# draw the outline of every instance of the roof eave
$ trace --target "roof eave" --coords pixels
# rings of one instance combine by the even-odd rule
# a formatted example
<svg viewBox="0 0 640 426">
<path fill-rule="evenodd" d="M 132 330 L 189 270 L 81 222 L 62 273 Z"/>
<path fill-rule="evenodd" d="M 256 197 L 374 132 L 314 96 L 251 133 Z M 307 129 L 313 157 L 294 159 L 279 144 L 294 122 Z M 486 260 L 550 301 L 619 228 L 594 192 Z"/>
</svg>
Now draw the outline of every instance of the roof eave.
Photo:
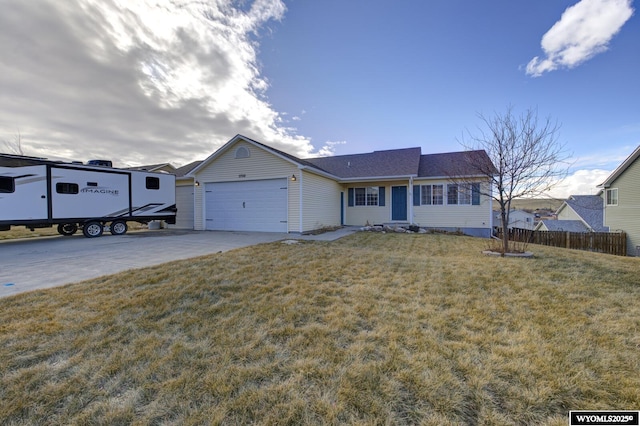
<svg viewBox="0 0 640 426">
<path fill-rule="evenodd" d="M 402 175 L 400 176 L 368 176 L 348 178 L 338 178 L 340 183 L 368 182 L 373 181 L 403 181 L 417 178 L 417 175 Z"/>
<path fill-rule="evenodd" d="M 609 188 L 614 181 L 632 164 L 634 163 L 636 159 L 640 156 L 640 145 L 621 163 L 621 165 L 616 168 L 608 178 L 601 184 L 596 186 L 598 188 Z"/>
</svg>

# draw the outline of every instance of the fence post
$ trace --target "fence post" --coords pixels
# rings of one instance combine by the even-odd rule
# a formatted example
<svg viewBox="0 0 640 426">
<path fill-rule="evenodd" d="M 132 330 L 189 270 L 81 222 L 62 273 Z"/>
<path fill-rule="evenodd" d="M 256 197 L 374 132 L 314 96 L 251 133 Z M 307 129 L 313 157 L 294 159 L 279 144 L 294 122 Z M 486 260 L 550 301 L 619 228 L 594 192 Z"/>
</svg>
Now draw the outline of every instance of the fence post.
<svg viewBox="0 0 640 426">
<path fill-rule="evenodd" d="M 569 249 L 571 248 L 570 239 L 571 241 L 571 234 L 568 230 L 566 233 L 566 248 Z"/>
</svg>

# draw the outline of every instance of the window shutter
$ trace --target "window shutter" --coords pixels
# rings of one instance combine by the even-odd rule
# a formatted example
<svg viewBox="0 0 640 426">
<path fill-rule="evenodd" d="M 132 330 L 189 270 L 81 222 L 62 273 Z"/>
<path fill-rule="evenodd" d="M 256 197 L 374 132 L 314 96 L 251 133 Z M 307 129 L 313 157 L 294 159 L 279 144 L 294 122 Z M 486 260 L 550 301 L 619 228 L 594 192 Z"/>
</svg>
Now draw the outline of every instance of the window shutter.
<svg viewBox="0 0 640 426">
<path fill-rule="evenodd" d="M 480 184 L 478 183 L 473 183 L 472 186 L 472 205 L 480 205 Z"/>
<path fill-rule="evenodd" d="M 420 206 L 421 198 L 420 186 L 418 185 L 414 185 L 413 188 L 413 205 L 416 206 Z"/>
<path fill-rule="evenodd" d="M 348 205 L 349 207 L 353 207 L 354 205 L 354 188 L 348 188 Z"/>
<path fill-rule="evenodd" d="M 385 206 L 385 188 L 384 186 L 380 186 L 379 189 L 379 206 Z"/>
</svg>

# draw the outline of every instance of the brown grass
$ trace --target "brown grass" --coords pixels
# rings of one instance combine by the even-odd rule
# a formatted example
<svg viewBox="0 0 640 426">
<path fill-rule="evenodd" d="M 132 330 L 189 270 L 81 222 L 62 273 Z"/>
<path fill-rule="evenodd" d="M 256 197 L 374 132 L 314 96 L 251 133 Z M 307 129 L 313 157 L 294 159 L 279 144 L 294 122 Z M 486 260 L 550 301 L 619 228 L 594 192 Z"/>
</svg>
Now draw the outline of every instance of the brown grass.
<svg viewBox="0 0 640 426">
<path fill-rule="evenodd" d="M 568 409 L 637 409 L 640 405 L 640 287 L 637 280 L 638 260 L 534 246 L 535 259 L 502 259 L 483 256 L 484 240 L 444 235 L 408 235 L 361 233 L 335 242 L 273 243 L 125 273 L 60 288 L 0 299 L 0 424 L 427 424 L 531 424 L 566 425 Z"/>
</svg>

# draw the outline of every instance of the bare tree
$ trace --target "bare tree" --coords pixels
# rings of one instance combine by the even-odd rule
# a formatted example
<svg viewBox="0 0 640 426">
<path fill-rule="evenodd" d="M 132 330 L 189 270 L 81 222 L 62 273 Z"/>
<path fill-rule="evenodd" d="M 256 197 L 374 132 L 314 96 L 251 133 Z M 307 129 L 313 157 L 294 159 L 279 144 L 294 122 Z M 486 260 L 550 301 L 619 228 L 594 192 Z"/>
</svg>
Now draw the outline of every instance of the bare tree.
<svg viewBox="0 0 640 426">
<path fill-rule="evenodd" d="M 22 140 L 20 132 L 18 130 L 18 133 L 14 136 L 14 140 L 13 141 L 9 141 L 5 140 L 4 143 L 5 146 L 11 154 L 24 155 L 24 153 L 22 147 Z"/>
<path fill-rule="evenodd" d="M 480 161 L 467 165 L 472 167 L 482 176 L 491 182 L 490 187 L 484 189 L 482 193 L 492 198 L 499 205 L 502 224 L 502 253 L 509 253 L 508 225 L 512 199 L 541 196 L 568 174 L 569 165 L 567 161 L 569 156 L 565 151 L 565 145 L 558 141 L 560 126 L 549 118 L 540 121 L 536 109 L 529 109 L 519 115 L 514 114 L 513 107 L 509 106 L 504 114 L 497 113 L 491 118 L 478 114 L 486 128 L 479 127 L 476 134 L 468 133 L 469 140 L 461 142 L 465 149 L 485 150 L 493 165 Z M 472 163 L 478 156 L 467 156 Z"/>
</svg>

